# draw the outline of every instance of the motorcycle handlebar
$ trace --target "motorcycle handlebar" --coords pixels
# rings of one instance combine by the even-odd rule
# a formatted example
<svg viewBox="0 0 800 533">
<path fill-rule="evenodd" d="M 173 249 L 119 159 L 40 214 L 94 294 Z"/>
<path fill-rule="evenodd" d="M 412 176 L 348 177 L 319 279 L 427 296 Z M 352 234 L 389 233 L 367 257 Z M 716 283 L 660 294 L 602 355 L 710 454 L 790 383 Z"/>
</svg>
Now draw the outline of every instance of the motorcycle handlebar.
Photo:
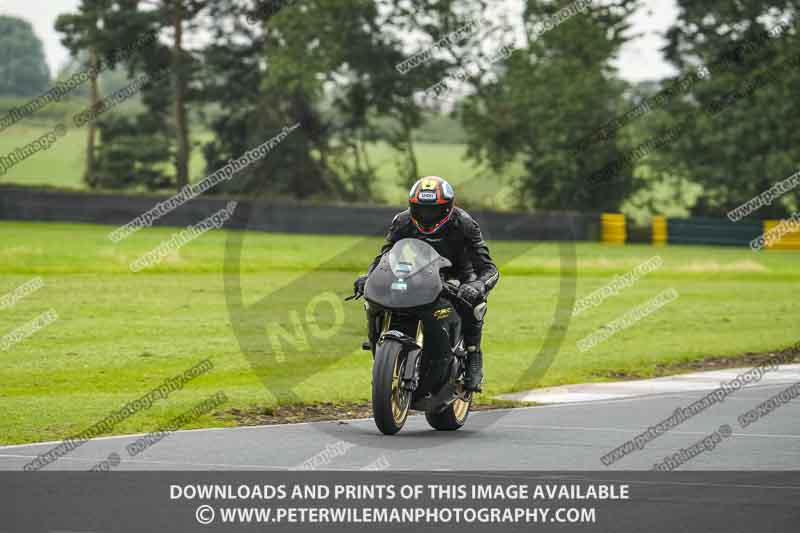
<svg viewBox="0 0 800 533">
<path fill-rule="evenodd" d="M 354 290 L 354 294 L 344 299 L 346 301 L 356 300 L 360 299 L 363 295 L 363 293 L 358 292 Z"/>
<path fill-rule="evenodd" d="M 458 288 L 445 281 L 443 283 L 443 290 L 446 294 L 446 296 L 454 302 L 462 305 L 468 309 L 473 309 L 474 307 L 471 303 L 458 295 Z M 345 298 L 344 301 L 359 300 L 363 295 L 363 294 L 354 290 L 354 294 Z"/>
</svg>

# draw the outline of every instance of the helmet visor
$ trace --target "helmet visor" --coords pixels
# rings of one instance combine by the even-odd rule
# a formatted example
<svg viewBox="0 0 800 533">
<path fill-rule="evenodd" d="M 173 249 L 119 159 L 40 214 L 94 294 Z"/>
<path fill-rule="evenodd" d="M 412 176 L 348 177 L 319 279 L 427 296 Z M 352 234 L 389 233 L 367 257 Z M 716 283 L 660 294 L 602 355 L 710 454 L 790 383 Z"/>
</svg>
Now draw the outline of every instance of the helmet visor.
<svg viewBox="0 0 800 533">
<path fill-rule="evenodd" d="M 451 207 L 446 204 L 415 204 L 417 203 L 411 205 L 410 212 L 418 224 L 426 229 L 431 229 L 444 220 L 447 216 Z"/>
</svg>

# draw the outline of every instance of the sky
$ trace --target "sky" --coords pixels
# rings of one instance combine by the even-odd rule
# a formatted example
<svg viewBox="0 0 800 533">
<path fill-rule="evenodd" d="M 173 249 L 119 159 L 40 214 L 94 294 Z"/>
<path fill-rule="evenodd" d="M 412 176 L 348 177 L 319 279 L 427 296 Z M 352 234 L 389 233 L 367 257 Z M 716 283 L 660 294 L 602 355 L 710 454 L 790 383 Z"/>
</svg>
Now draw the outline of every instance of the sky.
<svg viewBox="0 0 800 533">
<path fill-rule="evenodd" d="M 623 48 L 617 62 L 621 77 L 632 82 L 660 79 L 674 73 L 674 69 L 663 60 L 660 50 L 664 43 L 662 35 L 675 19 L 677 9 L 673 0 L 643 0 L 643 7 L 633 19 L 632 33 L 642 35 L 629 43 Z M 68 60 L 68 52 L 60 43 L 58 34 L 52 27 L 58 14 L 75 11 L 80 0 L 0 0 L 0 14 L 12 15 L 24 18 L 31 22 L 38 37 L 43 40 L 46 56 L 53 75 Z"/>
</svg>

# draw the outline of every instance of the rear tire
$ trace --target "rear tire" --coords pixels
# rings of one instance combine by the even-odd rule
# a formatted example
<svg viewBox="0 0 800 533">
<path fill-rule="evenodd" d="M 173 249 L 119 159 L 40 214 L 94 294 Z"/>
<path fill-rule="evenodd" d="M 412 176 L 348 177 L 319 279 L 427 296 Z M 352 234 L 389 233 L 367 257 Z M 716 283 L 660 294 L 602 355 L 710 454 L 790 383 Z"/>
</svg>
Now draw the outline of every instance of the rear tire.
<svg viewBox="0 0 800 533">
<path fill-rule="evenodd" d="M 426 412 L 426 418 L 430 426 L 437 430 L 444 431 L 451 431 L 460 429 L 466 422 L 471 408 L 472 396 L 470 395 L 468 403 L 459 399 L 452 403 L 443 411 L 439 413 Z"/>
<path fill-rule="evenodd" d="M 372 407 L 375 424 L 382 433 L 392 435 L 400 431 L 404 425 L 407 418 L 411 401 L 411 392 L 400 388 L 400 377 L 406 358 L 401 356 L 403 352 L 403 344 L 387 338 L 377 346 L 373 368 L 372 391 Z"/>
</svg>

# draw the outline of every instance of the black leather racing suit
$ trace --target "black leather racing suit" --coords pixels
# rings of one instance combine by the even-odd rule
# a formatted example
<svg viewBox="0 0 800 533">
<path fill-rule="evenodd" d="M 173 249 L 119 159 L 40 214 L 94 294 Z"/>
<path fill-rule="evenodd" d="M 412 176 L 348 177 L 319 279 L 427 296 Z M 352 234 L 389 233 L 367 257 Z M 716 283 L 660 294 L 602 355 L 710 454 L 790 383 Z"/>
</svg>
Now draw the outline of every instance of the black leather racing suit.
<svg viewBox="0 0 800 533">
<path fill-rule="evenodd" d="M 411 219 L 408 209 L 396 215 L 391 224 L 380 252 L 368 269 L 370 274 L 385 253 L 389 252 L 396 242 L 405 238 L 415 238 L 427 242 L 442 256 L 451 261 L 453 267 L 442 270 L 446 277 L 453 277 L 464 283 L 478 280 L 484 283 L 487 294 L 499 281 L 499 271 L 490 256 L 489 250 L 478 224 L 462 209 L 455 207 L 449 221 L 438 231 L 432 234 L 425 234 L 419 231 Z M 472 315 L 462 317 L 463 330 L 466 347 L 480 350 L 483 320 L 479 321 Z M 370 331 L 370 341 L 374 344 L 374 331 Z"/>
</svg>

